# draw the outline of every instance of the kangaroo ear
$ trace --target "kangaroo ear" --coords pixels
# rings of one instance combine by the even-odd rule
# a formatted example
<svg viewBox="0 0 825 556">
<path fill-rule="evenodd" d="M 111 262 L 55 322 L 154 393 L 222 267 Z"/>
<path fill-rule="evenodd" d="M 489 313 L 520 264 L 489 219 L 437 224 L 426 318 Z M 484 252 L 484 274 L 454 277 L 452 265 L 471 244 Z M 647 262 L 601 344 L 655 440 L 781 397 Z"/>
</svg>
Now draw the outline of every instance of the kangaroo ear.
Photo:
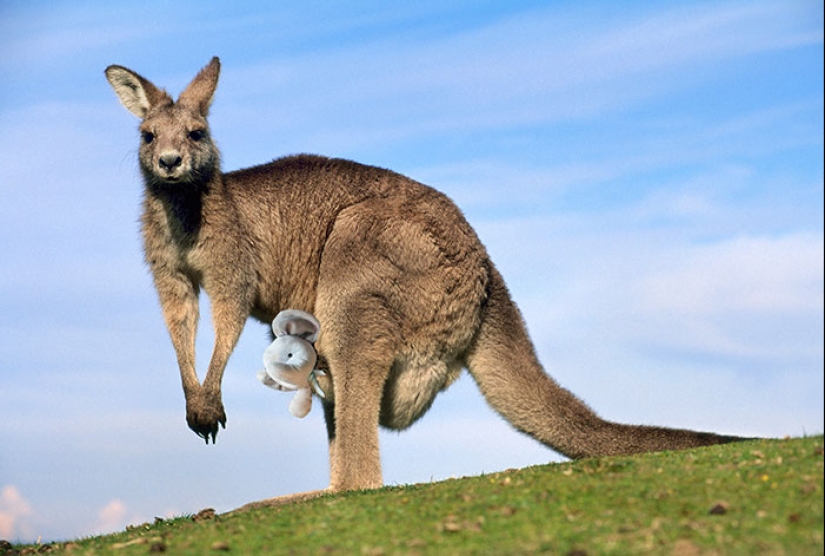
<svg viewBox="0 0 825 556">
<path fill-rule="evenodd" d="M 213 57 L 209 64 L 204 67 L 180 95 L 178 101 L 179 103 L 195 109 L 203 116 L 207 116 L 218 81 L 220 70 L 220 62 L 218 57 Z"/>
<path fill-rule="evenodd" d="M 312 315 L 303 311 L 290 309 L 286 310 L 280 312 L 273 321 L 272 326 L 273 331 L 276 337 L 287 335 L 293 335 L 301 337 L 310 342 L 315 342 L 320 332 L 320 324 L 316 318 Z"/>
<path fill-rule="evenodd" d="M 164 90 L 158 88 L 148 80 L 127 68 L 111 64 L 105 71 L 105 75 L 124 107 L 139 118 L 144 119 L 151 108 L 162 103 L 167 103 L 171 104 L 172 100 Z"/>
</svg>

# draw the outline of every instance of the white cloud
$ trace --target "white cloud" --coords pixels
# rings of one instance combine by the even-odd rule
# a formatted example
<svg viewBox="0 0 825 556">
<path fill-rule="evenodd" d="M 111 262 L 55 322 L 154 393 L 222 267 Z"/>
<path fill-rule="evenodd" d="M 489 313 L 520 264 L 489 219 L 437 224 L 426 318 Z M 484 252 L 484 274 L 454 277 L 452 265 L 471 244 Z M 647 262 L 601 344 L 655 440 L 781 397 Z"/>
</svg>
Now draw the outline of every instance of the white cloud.
<svg viewBox="0 0 825 556">
<path fill-rule="evenodd" d="M 32 537 L 33 531 L 30 520 L 34 513 L 30 504 L 22 495 L 16 486 L 12 485 L 5 485 L 0 493 L 0 539 L 13 540 L 24 539 L 28 539 Z"/>
<path fill-rule="evenodd" d="M 704 245 L 692 245 L 660 255 L 651 268 L 640 270 L 638 280 L 624 285 L 628 316 L 638 322 L 631 325 L 647 344 L 721 356 L 757 360 L 814 361 L 822 356 L 823 265 L 823 237 L 812 232 L 774 237 L 741 236 Z"/>
<path fill-rule="evenodd" d="M 753 314 L 759 312 L 766 314 L 821 310 L 823 306 L 823 268 L 825 261 L 822 235 L 803 233 L 776 237 L 741 236 L 708 245 L 694 245 L 680 251 L 667 268 L 647 277 L 637 288 L 642 306 L 653 312 L 688 314 L 720 314 L 724 313 Z"/>
<path fill-rule="evenodd" d="M 99 533 L 107 533 L 121 529 L 123 529 L 126 525 L 135 521 L 128 519 L 129 511 L 125 503 L 117 498 L 109 502 L 99 511 L 96 522 L 91 529 Z"/>
</svg>

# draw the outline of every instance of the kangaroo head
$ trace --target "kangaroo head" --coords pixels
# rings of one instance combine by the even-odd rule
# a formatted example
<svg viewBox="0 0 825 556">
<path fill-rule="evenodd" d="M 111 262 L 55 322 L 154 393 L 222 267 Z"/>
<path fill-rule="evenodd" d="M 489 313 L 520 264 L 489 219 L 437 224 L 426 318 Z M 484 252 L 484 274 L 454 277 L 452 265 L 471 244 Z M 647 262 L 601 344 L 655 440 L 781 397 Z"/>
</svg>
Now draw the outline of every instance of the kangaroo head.
<svg viewBox="0 0 825 556">
<path fill-rule="evenodd" d="M 208 111 L 218 82 L 220 62 L 215 56 L 198 74 L 175 101 L 163 90 L 133 71 L 121 66 L 111 65 L 105 71 L 106 77 L 125 107 L 142 120 L 139 128 L 141 136 L 139 155 L 141 169 L 148 183 L 155 186 L 181 184 L 201 186 L 207 184 L 219 169 L 219 153 L 211 138 L 207 120 Z"/>
</svg>

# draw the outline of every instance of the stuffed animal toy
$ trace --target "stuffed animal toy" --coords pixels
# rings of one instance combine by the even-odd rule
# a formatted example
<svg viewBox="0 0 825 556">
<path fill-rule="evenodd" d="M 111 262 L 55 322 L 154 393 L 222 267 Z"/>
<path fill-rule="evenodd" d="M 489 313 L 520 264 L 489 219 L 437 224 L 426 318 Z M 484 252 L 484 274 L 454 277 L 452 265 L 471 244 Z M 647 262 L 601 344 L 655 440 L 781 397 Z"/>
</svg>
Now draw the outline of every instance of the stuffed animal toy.
<svg viewBox="0 0 825 556">
<path fill-rule="evenodd" d="M 314 316 L 305 312 L 293 309 L 281 311 L 273 321 L 272 326 L 275 339 L 264 352 L 263 359 L 265 369 L 258 372 L 257 377 L 263 384 L 277 390 L 297 392 L 289 404 L 289 412 L 299 418 L 305 417 L 311 409 L 313 388 L 324 399 L 324 394 L 318 383 L 316 375 L 324 375 L 322 371 L 314 369 L 317 357 L 313 344 L 317 339 L 320 331 L 320 324 Z"/>
</svg>

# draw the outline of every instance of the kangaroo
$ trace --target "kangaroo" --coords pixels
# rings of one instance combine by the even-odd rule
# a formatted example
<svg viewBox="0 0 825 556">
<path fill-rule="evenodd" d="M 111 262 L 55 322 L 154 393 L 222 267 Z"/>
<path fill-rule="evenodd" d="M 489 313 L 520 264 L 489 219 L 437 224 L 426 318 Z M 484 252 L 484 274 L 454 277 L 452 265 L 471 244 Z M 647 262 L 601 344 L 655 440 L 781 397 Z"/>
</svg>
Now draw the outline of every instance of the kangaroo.
<svg viewBox="0 0 825 556">
<path fill-rule="evenodd" d="M 249 316 L 267 324 L 284 308 L 313 313 L 323 325 L 316 346 L 326 394 L 322 401 L 329 443 L 330 487 L 302 495 L 381 487 L 378 426 L 399 430 L 409 427 L 429 409 L 435 398 L 467 369 L 489 404 L 515 428 L 571 459 L 688 448 L 737 441 L 743 438 L 678 429 L 620 424 L 604 420 L 546 373 L 537 358 L 520 312 L 483 245 L 457 206 L 442 193 L 390 170 L 314 155 L 289 156 L 258 166 L 222 174 L 219 153 L 210 133 L 207 117 L 219 77 L 220 63 L 217 56 L 197 74 L 176 101 L 145 78 L 124 66 L 110 65 L 104 73 L 124 107 L 140 119 L 139 164 L 145 184 L 142 220 L 144 251 L 176 354 L 185 396 L 187 425 L 208 444 L 227 423 L 221 396 L 221 375 Z M 195 368 L 195 339 L 201 286 L 211 299 L 215 337 L 214 350 L 202 384 Z M 302 497 L 264 500 L 268 504 Z"/>
</svg>

